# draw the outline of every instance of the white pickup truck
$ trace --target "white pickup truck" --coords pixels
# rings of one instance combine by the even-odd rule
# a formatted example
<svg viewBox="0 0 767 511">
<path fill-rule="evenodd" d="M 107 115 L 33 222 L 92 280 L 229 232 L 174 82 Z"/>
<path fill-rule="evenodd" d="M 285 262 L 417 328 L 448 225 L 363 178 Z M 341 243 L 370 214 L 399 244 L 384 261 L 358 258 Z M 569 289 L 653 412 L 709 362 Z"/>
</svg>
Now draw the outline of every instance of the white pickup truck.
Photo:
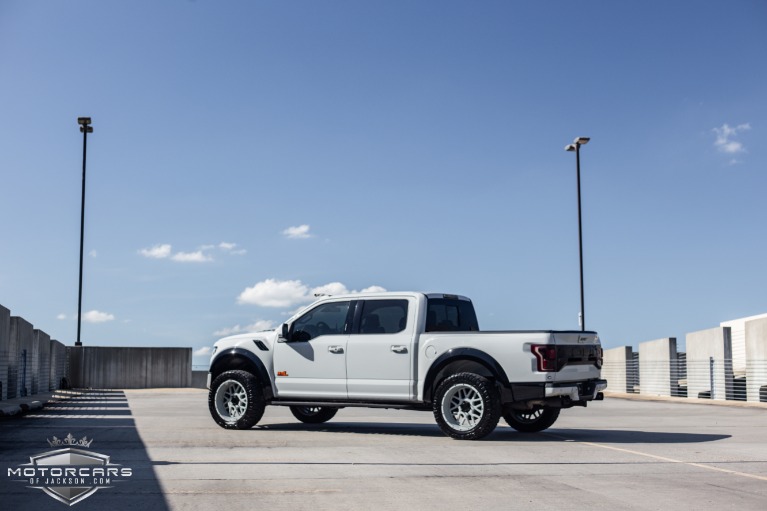
<svg viewBox="0 0 767 511">
<path fill-rule="evenodd" d="M 341 407 L 382 407 L 432 411 L 441 430 L 454 439 L 479 439 L 494 431 L 501 414 L 511 427 L 524 432 L 539 432 L 553 425 L 563 407 L 585 406 L 589 400 L 601 400 L 607 382 L 600 378 L 602 351 L 597 333 L 578 331 L 514 331 L 480 332 L 472 302 L 464 296 L 407 292 L 388 292 L 322 297 L 274 330 L 232 336 L 217 341 L 210 363 L 208 379 L 210 415 L 222 428 L 249 429 L 261 419 L 266 405 L 289 406 L 295 418 L 308 424 L 329 421 Z"/>
</svg>

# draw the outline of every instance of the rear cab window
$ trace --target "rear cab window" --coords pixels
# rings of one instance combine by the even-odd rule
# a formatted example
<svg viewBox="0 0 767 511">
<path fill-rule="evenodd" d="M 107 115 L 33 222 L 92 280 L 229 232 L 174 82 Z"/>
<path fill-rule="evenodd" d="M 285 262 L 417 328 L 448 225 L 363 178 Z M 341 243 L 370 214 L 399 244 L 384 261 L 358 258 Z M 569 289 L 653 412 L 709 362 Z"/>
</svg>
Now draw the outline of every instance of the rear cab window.
<svg viewBox="0 0 767 511">
<path fill-rule="evenodd" d="M 478 323 L 472 302 L 453 295 L 442 295 L 442 297 L 428 297 L 426 323 L 425 332 L 438 332 L 443 331 L 456 332 L 479 331 Z"/>
</svg>

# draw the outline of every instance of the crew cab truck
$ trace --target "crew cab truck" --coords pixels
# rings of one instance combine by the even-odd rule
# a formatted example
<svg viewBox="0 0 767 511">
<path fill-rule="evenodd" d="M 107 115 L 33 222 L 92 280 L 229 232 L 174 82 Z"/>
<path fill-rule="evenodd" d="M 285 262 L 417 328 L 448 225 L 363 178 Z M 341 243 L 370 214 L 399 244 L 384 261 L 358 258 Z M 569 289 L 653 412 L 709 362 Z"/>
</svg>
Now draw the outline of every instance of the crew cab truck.
<svg viewBox="0 0 767 511">
<path fill-rule="evenodd" d="M 210 415 L 223 429 L 249 429 L 260 421 L 267 405 L 288 406 L 297 419 L 308 424 L 329 421 L 341 407 L 377 407 L 432 411 L 439 428 L 453 439 L 480 439 L 493 432 L 501 416 L 519 432 L 539 432 L 553 425 L 563 407 L 584 406 L 591 400 L 601 400 L 607 382 L 600 378 L 603 351 L 595 331 L 480 331 L 471 300 L 459 295 L 406 292 L 384 292 L 322 297 L 273 330 L 236 335 L 217 341 L 212 357 L 208 377 Z"/>
</svg>

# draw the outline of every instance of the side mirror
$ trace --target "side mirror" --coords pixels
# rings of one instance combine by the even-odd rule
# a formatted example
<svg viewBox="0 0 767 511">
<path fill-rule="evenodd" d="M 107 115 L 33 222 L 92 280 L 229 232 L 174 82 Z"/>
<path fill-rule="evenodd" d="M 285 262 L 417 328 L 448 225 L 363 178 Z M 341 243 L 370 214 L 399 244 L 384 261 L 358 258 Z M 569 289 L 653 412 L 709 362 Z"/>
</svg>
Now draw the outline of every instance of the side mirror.
<svg viewBox="0 0 767 511">
<path fill-rule="evenodd" d="M 289 327 L 287 323 L 283 323 L 281 327 L 281 332 L 280 337 L 282 342 L 288 342 L 290 337 Z"/>
</svg>

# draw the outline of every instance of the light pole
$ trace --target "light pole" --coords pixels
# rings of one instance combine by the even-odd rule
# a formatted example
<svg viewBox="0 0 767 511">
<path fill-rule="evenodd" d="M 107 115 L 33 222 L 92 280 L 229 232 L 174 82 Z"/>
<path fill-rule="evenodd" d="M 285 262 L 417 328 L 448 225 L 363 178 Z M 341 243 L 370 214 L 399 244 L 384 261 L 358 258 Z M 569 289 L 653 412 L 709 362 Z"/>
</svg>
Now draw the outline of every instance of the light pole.
<svg viewBox="0 0 767 511">
<path fill-rule="evenodd" d="M 81 339 L 82 295 L 83 262 L 84 232 L 85 189 L 86 181 L 86 163 L 87 141 L 87 134 L 93 132 L 93 128 L 91 125 L 91 117 L 79 117 L 77 122 L 80 126 L 80 130 L 83 134 L 82 183 L 81 208 L 80 243 L 79 276 L 78 313 L 77 337 L 75 346 L 82 346 Z"/>
<path fill-rule="evenodd" d="M 585 137 L 577 137 L 573 143 L 566 146 L 565 150 L 570 152 L 575 151 L 576 153 L 577 180 L 578 214 L 579 255 L 580 275 L 580 302 L 581 306 L 580 310 L 579 321 L 581 327 L 581 331 L 585 331 L 584 285 L 583 268 L 583 254 L 582 231 L 581 198 L 580 171 L 580 157 L 579 155 L 580 147 L 588 143 L 591 138 Z"/>
</svg>

